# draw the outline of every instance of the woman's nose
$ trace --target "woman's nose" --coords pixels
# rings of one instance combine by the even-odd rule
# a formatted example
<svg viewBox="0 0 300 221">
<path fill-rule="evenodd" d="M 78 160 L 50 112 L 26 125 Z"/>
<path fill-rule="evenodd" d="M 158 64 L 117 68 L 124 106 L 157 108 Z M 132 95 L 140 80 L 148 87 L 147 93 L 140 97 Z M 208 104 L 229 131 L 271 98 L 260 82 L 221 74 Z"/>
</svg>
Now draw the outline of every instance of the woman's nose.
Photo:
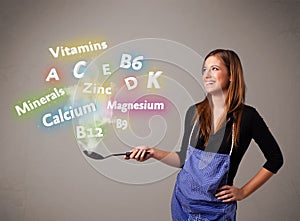
<svg viewBox="0 0 300 221">
<path fill-rule="evenodd" d="M 211 71 L 212 70 L 209 69 L 205 70 L 205 71 L 203 75 L 204 75 L 204 78 L 210 78 L 211 76 Z"/>
</svg>

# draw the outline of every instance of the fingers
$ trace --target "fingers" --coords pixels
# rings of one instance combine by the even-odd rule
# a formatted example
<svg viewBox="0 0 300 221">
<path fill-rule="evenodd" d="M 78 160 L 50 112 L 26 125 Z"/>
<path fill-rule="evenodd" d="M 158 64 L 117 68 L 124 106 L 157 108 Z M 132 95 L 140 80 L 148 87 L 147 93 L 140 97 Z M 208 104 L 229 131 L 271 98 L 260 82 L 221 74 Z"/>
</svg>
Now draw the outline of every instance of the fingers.
<svg viewBox="0 0 300 221">
<path fill-rule="evenodd" d="M 227 193 L 225 194 L 216 198 L 220 199 L 218 200 L 226 200 L 234 198 L 234 194 L 230 193 Z"/>
<path fill-rule="evenodd" d="M 223 190 L 227 190 L 231 188 L 233 186 L 226 185 L 221 187 L 217 190 L 219 191 Z"/>
<path fill-rule="evenodd" d="M 146 152 L 148 152 L 144 149 L 141 154 L 140 157 L 140 158 L 144 159 L 146 155 Z"/>
<path fill-rule="evenodd" d="M 129 157 L 125 157 L 124 159 L 136 159 L 136 160 L 141 162 L 146 160 L 147 158 L 148 160 L 147 151 L 148 148 L 144 146 L 140 146 L 138 147 L 137 147 L 131 150 L 131 153 Z"/>
<path fill-rule="evenodd" d="M 128 156 L 123 157 L 126 159 L 134 159 L 137 154 L 139 151 L 139 149 L 135 148 L 136 149 L 132 149 L 130 152 L 132 153 Z"/>
<path fill-rule="evenodd" d="M 219 193 L 215 195 L 219 200 L 227 199 L 228 198 L 233 196 L 231 195 L 233 195 L 231 191 L 227 190 L 229 191 L 225 191 L 219 192 Z"/>
<path fill-rule="evenodd" d="M 232 186 L 225 185 L 227 186 L 223 186 L 217 190 L 221 192 L 219 192 L 216 194 L 214 195 L 218 198 L 216 199 L 222 200 L 222 202 L 231 202 L 236 200 L 235 192 L 235 188 Z"/>
<path fill-rule="evenodd" d="M 224 202 L 231 202 L 236 201 L 236 198 L 234 197 L 230 197 L 232 198 L 229 198 L 221 201 Z"/>
<path fill-rule="evenodd" d="M 142 149 L 138 150 L 134 157 L 137 161 L 141 161 L 143 159 L 141 158 L 142 152 L 145 150 L 140 150 Z"/>
</svg>

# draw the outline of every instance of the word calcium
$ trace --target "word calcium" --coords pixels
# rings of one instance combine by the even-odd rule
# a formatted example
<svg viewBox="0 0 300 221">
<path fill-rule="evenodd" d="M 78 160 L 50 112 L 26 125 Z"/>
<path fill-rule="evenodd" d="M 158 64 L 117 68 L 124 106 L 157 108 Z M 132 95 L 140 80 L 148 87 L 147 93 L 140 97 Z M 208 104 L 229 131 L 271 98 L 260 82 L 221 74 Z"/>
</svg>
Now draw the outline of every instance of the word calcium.
<svg viewBox="0 0 300 221">
<path fill-rule="evenodd" d="M 51 126 L 59 124 L 65 121 L 68 121 L 74 118 L 78 118 L 92 112 L 96 112 L 96 106 L 94 103 L 90 103 L 85 105 L 74 108 L 74 110 L 72 106 L 69 107 L 69 110 L 67 110 L 63 111 L 60 107 L 57 111 L 57 114 L 47 113 L 42 117 L 42 123 L 47 127 L 51 127 Z"/>
</svg>

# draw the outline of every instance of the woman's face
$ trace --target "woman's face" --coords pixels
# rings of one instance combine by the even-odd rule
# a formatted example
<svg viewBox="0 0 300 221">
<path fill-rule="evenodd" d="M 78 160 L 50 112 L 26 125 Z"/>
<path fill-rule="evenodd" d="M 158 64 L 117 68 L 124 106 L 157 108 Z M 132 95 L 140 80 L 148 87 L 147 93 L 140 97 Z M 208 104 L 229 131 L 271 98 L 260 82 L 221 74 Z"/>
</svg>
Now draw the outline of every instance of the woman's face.
<svg viewBox="0 0 300 221">
<path fill-rule="evenodd" d="M 230 78 L 227 68 L 221 59 L 217 56 L 209 56 L 204 63 L 202 72 L 203 82 L 207 93 L 212 94 L 217 94 L 221 92 L 227 92 L 228 86 L 229 86 Z"/>
</svg>

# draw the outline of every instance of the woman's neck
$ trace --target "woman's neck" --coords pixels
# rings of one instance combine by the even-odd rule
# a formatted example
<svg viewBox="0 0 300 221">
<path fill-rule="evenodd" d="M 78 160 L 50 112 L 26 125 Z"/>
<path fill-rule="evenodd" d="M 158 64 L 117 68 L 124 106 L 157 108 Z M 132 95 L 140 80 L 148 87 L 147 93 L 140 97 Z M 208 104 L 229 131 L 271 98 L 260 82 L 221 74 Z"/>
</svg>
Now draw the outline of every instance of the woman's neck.
<svg viewBox="0 0 300 221">
<path fill-rule="evenodd" d="M 218 130 L 219 130 L 226 117 L 226 97 L 224 93 L 221 93 L 218 95 L 215 94 L 210 96 L 210 102 L 212 117 L 212 132 L 214 133 Z"/>
<path fill-rule="evenodd" d="M 218 111 L 224 111 L 226 108 L 226 99 L 227 93 L 225 92 L 220 92 L 222 93 L 215 94 L 211 94 L 210 99 L 209 98 L 210 102 L 210 103 L 212 110 L 220 112 Z"/>
</svg>

